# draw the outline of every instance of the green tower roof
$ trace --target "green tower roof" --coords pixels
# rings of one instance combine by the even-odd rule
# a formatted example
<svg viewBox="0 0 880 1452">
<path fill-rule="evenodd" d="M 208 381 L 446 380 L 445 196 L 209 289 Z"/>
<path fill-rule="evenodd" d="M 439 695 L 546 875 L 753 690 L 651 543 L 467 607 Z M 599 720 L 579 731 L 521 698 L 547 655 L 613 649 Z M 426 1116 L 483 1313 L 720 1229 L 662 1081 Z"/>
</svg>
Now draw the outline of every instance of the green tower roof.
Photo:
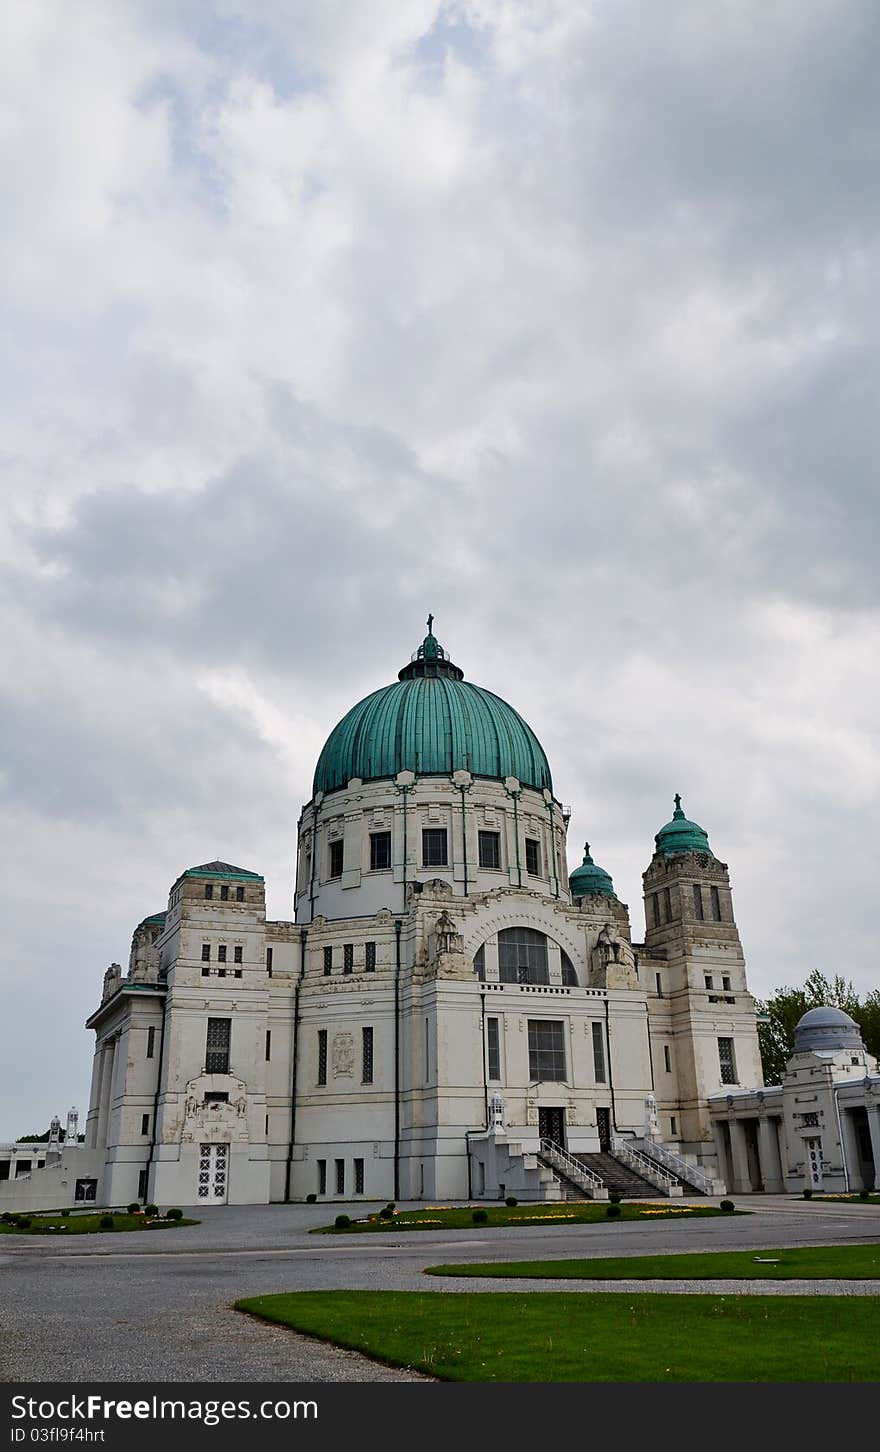
<svg viewBox="0 0 880 1452">
<path fill-rule="evenodd" d="M 553 790 L 550 770 L 545 753 L 531 729 L 511 706 L 489 691 L 465 681 L 463 671 L 453 664 L 432 633 L 433 616 L 428 617 L 428 633 L 409 663 L 399 672 L 398 681 L 379 689 L 352 707 L 330 734 L 318 759 L 312 791 L 328 793 L 345 786 L 350 779 L 372 780 L 393 777 L 405 769 L 421 775 L 450 775 L 457 770 L 467 770 L 475 776 L 502 780 L 511 775 L 530 788 Z"/>
<path fill-rule="evenodd" d="M 666 857 L 682 852 L 694 852 L 712 855 L 707 834 L 703 828 L 686 817 L 681 807 L 681 797 L 677 792 L 674 798 L 675 808 L 671 821 L 662 827 L 655 838 L 656 850 Z"/>
<path fill-rule="evenodd" d="M 583 864 L 570 875 L 569 884 L 571 894 L 574 899 L 592 895 L 602 895 L 616 898 L 611 876 L 603 869 L 595 864 L 590 854 L 590 845 L 586 842 Z"/>
</svg>

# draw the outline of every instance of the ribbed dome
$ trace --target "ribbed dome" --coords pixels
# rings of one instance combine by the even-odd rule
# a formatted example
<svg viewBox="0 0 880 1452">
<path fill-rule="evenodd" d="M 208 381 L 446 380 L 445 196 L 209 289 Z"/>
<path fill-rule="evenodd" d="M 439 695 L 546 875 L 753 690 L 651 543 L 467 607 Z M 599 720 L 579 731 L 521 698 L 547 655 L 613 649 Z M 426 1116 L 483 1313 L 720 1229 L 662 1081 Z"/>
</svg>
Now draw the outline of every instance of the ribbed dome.
<svg viewBox="0 0 880 1452">
<path fill-rule="evenodd" d="M 829 1006 L 820 1006 L 807 1011 L 795 1027 L 794 1053 L 825 1051 L 833 1052 L 839 1049 L 865 1049 L 859 1027 L 845 1011 Z"/>
<path fill-rule="evenodd" d="M 593 895 L 602 895 L 616 897 L 611 876 L 603 869 L 595 864 L 590 853 L 589 843 L 585 843 L 584 863 L 570 875 L 569 886 L 572 898 L 577 899 Z"/>
<path fill-rule="evenodd" d="M 704 829 L 694 822 L 687 819 L 681 807 L 681 796 L 675 794 L 675 808 L 672 820 L 660 829 L 655 838 L 656 850 L 667 857 L 677 853 L 694 852 L 712 855 L 707 835 Z"/>
<path fill-rule="evenodd" d="M 315 772 L 313 792 L 330 792 L 345 786 L 351 778 L 370 780 L 393 777 L 405 769 L 421 775 L 448 775 L 457 770 L 467 770 L 475 776 L 499 780 L 514 776 L 525 786 L 553 791 L 548 759 L 533 732 L 513 708 L 495 694 L 463 680 L 463 672 L 451 662 L 431 632 L 429 616 L 429 633 L 409 664 L 400 673 L 399 680 L 376 691 L 352 707 L 332 731 L 320 755 Z"/>
</svg>

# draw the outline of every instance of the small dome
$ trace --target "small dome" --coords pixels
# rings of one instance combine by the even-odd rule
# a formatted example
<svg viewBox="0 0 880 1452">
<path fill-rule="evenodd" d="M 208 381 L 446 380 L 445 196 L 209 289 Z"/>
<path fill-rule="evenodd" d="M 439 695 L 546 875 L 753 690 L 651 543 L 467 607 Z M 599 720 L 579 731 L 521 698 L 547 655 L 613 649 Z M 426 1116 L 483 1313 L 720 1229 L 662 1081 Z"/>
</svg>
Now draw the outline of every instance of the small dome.
<svg viewBox="0 0 880 1452">
<path fill-rule="evenodd" d="M 693 852 L 706 854 L 712 856 L 707 834 L 703 828 L 686 817 L 681 807 L 681 798 L 679 793 L 674 796 L 675 808 L 671 822 L 663 826 L 655 838 L 656 850 L 666 857 L 678 853 Z"/>
<path fill-rule="evenodd" d="M 840 1049 L 865 1049 L 859 1027 L 845 1011 L 829 1006 L 820 1006 L 810 1010 L 802 1016 L 795 1028 L 794 1053 L 824 1051 L 833 1052 Z"/>
<path fill-rule="evenodd" d="M 313 793 L 338 790 L 354 777 L 364 781 L 391 778 L 408 769 L 420 776 L 448 776 L 457 770 L 468 770 L 473 776 L 501 780 L 514 776 L 525 786 L 552 791 L 552 779 L 546 755 L 530 727 L 509 704 L 492 693 L 465 680 L 463 671 L 452 663 L 430 628 L 434 617 L 429 617 L 428 635 L 395 681 L 357 703 L 331 732 L 319 757 L 313 783 Z"/>
<path fill-rule="evenodd" d="M 592 895 L 602 895 L 616 898 L 611 876 L 604 870 L 595 864 L 590 854 L 589 843 L 585 843 L 584 863 L 569 876 L 569 887 L 573 900 Z"/>
</svg>

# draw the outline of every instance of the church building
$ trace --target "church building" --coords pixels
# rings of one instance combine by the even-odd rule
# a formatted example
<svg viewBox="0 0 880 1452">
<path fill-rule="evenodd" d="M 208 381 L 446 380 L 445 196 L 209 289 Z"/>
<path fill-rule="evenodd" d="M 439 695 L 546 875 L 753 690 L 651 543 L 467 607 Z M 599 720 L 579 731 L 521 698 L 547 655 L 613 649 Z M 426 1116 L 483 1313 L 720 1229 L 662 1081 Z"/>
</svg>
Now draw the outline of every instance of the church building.
<svg viewBox="0 0 880 1452">
<path fill-rule="evenodd" d="M 111 1206 L 138 1200 L 188 1205 L 319 1199 L 380 1200 L 605 1197 L 613 1187 L 659 1195 L 719 1191 L 730 1174 L 730 1142 L 716 1126 L 724 1095 L 762 1084 L 754 1001 L 749 993 L 726 864 L 713 855 L 706 832 L 686 816 L 680 800 L 646 852 L 643 941 L 633 941 L 629 911 L 589 848 L 570 876 L 566 861 L 569 812 L 557 795 L 549 763 L 536 734 L 511 705 L 468 679 L 437 641 L 429 617 L 428 634 L 395 679 L 357 703 L 331 731 L 316 765 L 311 798 L 301 810 L 291 919 L 267 921 L 264 878 L 253 868 L 216 860 L 185 869 L 171 886 L 165 909 L 148 914 L 134 931 L 127 972 L 114 963 L 105 975 L 101 1002 L 88 1019 L 96 1045 L 85 1139 L 33 1181 L 29 1198 L 58 1206 L 86 1197 Z"/>
</svg>

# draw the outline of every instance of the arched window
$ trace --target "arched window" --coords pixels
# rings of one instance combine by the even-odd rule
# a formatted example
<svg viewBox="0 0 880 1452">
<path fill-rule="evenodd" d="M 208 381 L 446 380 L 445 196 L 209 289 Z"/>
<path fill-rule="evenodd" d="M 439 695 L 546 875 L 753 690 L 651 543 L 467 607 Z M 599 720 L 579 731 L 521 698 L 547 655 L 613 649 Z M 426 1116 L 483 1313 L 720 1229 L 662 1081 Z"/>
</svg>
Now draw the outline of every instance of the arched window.
<svg viewBox="0 0 880 1452">
<path fill-rule="evenodd" d="M 485 948 L 482 944 L 475 955 L 473 962 L 474 972 L 480 981 L 485 981 Z"/>
<path fill-rule="evenodd" d="M 542 932 L 523 927 L 500 930 L 498 935 L 499 953 L 499 977 L 501 982 L 528 984 L 547 984 L 549 980 L 546 936 Z"/>
<path fill-rule="evenodd" d="M 562 976 L 562 982 L 564 986 L 574 987 L 578 986 L 578 981 L 576 971 L 570 959 L 563 949 L 561 950 Z"/>
</svg>

